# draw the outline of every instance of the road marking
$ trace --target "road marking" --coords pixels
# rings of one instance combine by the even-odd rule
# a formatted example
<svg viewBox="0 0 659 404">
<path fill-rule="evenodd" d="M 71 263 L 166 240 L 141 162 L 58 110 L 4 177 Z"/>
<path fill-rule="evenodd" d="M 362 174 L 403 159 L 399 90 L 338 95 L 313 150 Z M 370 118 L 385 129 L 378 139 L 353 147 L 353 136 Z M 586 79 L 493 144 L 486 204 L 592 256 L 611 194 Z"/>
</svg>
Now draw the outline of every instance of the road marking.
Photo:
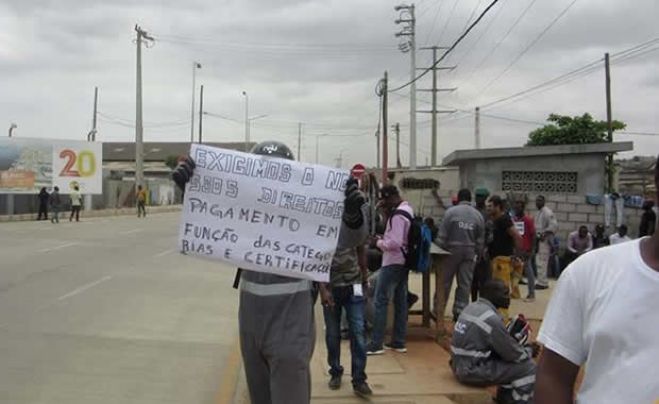
<svg viewBox="0 0 659 404">
<path fill-rule="evenodd" d="M 155 255 L 154 254 L 154 258 L 159 258 L 167 255 L 172 253 L 176 251 L 176 249 L 169 249 Z"/>
<path fill-rule="evenodd" d="M 73 243 L 69 243 L 65 244 L 55 247 L 38 250 L 38 252 L 43 253 L 59 250 L 65 248 L 66 248 L 81 244 L 78 242 L 71 242 Z"/>
<path fill-rule="evenodd" d="M 137 233 L 142 231 L 142 229 L 134 229 L 132 230 L 131 230 L 120 232 L 117 234 L 124 235 L 125 235 Z"/>
<path fill-rule="evenodd" d="M 238 384 L 239 373 L 241 366 L 241 355 L 239 338 L 236 338 L 231 347 L 231 351 L 226 361 L 223 374 L 221 379 L 219 388 L 215 398 L 215 403 L 220 404 L 233 402 Z"/>
<path fill-rule="evenodd" d="M 64 295 L 57 298 L 57 301 L 62 301 L 68 298 L 72 297 L 85 291 L 91 288 L 111 279 L 112 279 L 112 276 L 106 276 L 102 278 L 100 278 L 100 279 L 90 283 L 82 286 L 76 289 L 69 293 Z"/>
</svg>

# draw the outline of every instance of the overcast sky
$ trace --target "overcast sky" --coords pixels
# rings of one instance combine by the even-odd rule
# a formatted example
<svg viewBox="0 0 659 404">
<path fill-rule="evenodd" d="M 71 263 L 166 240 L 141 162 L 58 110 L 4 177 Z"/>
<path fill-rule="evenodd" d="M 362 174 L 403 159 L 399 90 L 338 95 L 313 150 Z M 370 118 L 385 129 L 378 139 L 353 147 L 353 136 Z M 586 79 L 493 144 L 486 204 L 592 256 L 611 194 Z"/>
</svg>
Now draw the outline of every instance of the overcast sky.
<svg viewBox="0 0 659 404">
<path fill-rule="evenodd" d="M 0 122 L 5 132 L 13 121 L 18 125 L 15 136 L 84 139 L 91 126 L 94 85 L 99 87 L 98 141 L 129 141 L 134 139 L 135 97 L 135 26 L 137 22 L 156 39 L 153 47 L 143 50 L 145 141 L 189 141 L 193 60 L 200 63 L 196 82 L 205 86 L 204 110 L 230 119 L 206 116 L 204 120 L 204 138 L 210 141 L 240 141 L 244 139 L 244 89 L 249 95 L 250 116 L 268 115 L 252 122 L 252 140 L 280 139 L 297 151 L 297 122 L 303 122 L 302 160 L 314 161 L 317 134 L 321 150 L 320 163 L 333 165 L 342 152 L 344 168 L 358 162 L 375 163 L 375 131 L 378 121 L 378 99 L 373 90 L 386 69 L 393 88 L 409 80 L 409 55 L 397 50 L 395 0 L 150 0 L 134 1 L 64 0 L 3 0 L 0 6 Z M 445 66 L 458 65 L 454 72 L 440 72 L 440 87 L 459 87 L 454 93 L 440 93 L 440 107 L 468 111 L 526 89 L 602 58 L 605 51 L 614 54 L 659 37 L 658 1 L 579 0 L 529 49 L 530 45 L 574 0 L 500 0 L 446 61 Z M 605 119 L 604 63 L 600 68 L 564 85 L 484 109 L 481 121 L 482 147 L 522 146 L 529 133 L 551 113 L 575 115 L 589 112 L 599 119 Z M 620 55 L 612 64 L 613 118 L 625 121 L 630 132 L 659 133 L 659 43 L 655 42 L 644 54 Z M 416 4 L 418 46 L 450 45 L 491 0 L 419 0 Z M 474 115 L 466 112 L 440 116 L 438 156 L 474 146 Z M 409 88 L 390 95 L 389 123 L 401 123 L 401 152 L 403 165 L 409 160 Z M 430 114 L 419 113 L 418 118 L 418 162 L 423 165 L 430 156 Z M 654 155 L 659 149 L 659 136 L 617 135 L 615 140 L 634 140 L 635 154 Z M 418 50 L 417 66 L 427 67 L 431 59 L 429 51 Z M 428 110 L 430 94 L 419 93 L 418 110 Z M 430 75 L 418 81 L 418 88 L 430 88 Z M 395 157 L 395 143 L 392 138 L 390 151 Z M 530 122 L 513 122 L 500 117 Z"/>
</svg>

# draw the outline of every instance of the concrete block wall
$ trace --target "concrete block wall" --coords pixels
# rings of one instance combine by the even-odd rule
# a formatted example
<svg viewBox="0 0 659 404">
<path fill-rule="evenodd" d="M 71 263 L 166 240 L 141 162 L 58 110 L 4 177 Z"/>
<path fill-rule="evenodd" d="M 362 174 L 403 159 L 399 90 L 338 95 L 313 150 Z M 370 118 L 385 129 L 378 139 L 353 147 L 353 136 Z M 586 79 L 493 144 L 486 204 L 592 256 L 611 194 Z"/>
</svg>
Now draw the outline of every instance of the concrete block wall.
<svg viewBox="0 0 659 404">
<path fill-rule="evenodd" d="M 553 210 L 559 223 L 559 229 L 558 233 L 561 243 L 561 247 L 563 247 L 569 233 L 578 229 L 579 226 L 584 225 L 588 227 L 589 231 L 593 232 L 596 225 L 605 223 L 604 210 L 604 205 L 593 205 L 587 204 L 584 195 L 562 194 L 545 194 L 546 200 L 546 205 Z M 641 208 L 633 208 L 625 207 L 623 213 L 623 223 L 627 225 L 629 229 L 629 235 L 633 238 L 638 236 L 638 229 L 640 222 L 640 218 L 643 212 Z M 536 194 L 529 194 L 529 202 L 527 205 L 527 211 L 534 217 L 537 211 L 535 203 Z M 613 215 L 611 228 L 606 229 L 606 234 L 610 234 L 615 232 L 615 215 Z"/>
<path fill-rule="evenodd" d="M 604 224 L 604 205 L 588 205 L 584 195 L 544 194 L 547 206 L 554 211 L 559 224 L 558 236 L 560 240 L 562 250 L 570 232 L 577 230 L 579 226 L 586 225 L 592 233 L 597 224 Z M 403 197 L 411 203 L 417 213 L 425 217 L 431 217 L 435 219 L 436 223 L 440 222 L 445 210 L 437 204 L 431 190 L 402 190 Z M 639 208 L 631 208 L 625 207 L 623 212 L 624 218 L 623 223 L 628 226 L 630 237 L 634 238 L 638 236 L 638 229 L 643 211 Z M 458 189 L 440 189 L 438 193 L 447 206 L 451 206 L 451 197 L 457 194 Z M 536 194 L 528 194 L 529 200 L 527 207 L 527 211 L 533 218 L 537 211 L 535 204 Z M 611 228 L 606 229 L 606 234 L 611 234 L 615 232 L 615 215 L 613 216 Z M 506 193 L 500 191 L 491 193 L 506 197 Z"/>
</svg>

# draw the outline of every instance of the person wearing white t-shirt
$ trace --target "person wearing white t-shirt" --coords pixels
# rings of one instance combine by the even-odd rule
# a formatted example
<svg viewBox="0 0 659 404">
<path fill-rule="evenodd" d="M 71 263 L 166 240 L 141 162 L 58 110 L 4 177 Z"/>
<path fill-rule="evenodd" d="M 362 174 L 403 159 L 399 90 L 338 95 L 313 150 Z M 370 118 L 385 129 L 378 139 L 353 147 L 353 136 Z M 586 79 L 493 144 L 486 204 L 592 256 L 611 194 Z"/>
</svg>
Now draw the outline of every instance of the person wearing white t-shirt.
<svg viewBox="0 0 659 404">
<path fill-rule="evenodd" d="M 618 228 L 618 232 L 613 234 L 609 236 L 610 245 L 613 245 L 622 243 L 633 240 L 627 235 L 628 230 L 627 226 L 623 224 Z"/>
<path fill-rule="evenodd" d="M 538 367 L 535 389 L 535 404 L 554 404 L 573 403 L 575 382 L 581 366 L 585 366 L 585 376 L 576 397 L 577 403 L 655 403 L 659 401 L 659 379 L 655 371 L 659 355 L 659 233 L 654 235 L 590 252 L 579 257 L 561 275 L 545 315 L 538 339 L 545 346 Z M 655 184 L 659 190 L 659 163 L 655 171 Z"/>
</svg>

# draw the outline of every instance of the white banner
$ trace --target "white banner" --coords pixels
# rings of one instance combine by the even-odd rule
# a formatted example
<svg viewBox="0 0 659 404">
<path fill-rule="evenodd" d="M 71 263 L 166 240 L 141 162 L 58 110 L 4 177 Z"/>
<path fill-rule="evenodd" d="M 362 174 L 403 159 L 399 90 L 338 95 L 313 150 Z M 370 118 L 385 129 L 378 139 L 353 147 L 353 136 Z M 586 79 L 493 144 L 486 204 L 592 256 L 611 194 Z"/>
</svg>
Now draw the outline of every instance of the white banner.
<svg viewBox="0 0 659 404">
<path fill-rule="evenodd" d="M 342 215 L 345 183 L 349 176 L 348 171 L 321 166 L 193 144 L 190 153 L 196 163 L 194 175 L 186 189 L 179 235 L 179 248 L 182 253 L 225 261 L 241 268 L 328 283 L 332 258 L 336 248 Z"/>
</svg>

